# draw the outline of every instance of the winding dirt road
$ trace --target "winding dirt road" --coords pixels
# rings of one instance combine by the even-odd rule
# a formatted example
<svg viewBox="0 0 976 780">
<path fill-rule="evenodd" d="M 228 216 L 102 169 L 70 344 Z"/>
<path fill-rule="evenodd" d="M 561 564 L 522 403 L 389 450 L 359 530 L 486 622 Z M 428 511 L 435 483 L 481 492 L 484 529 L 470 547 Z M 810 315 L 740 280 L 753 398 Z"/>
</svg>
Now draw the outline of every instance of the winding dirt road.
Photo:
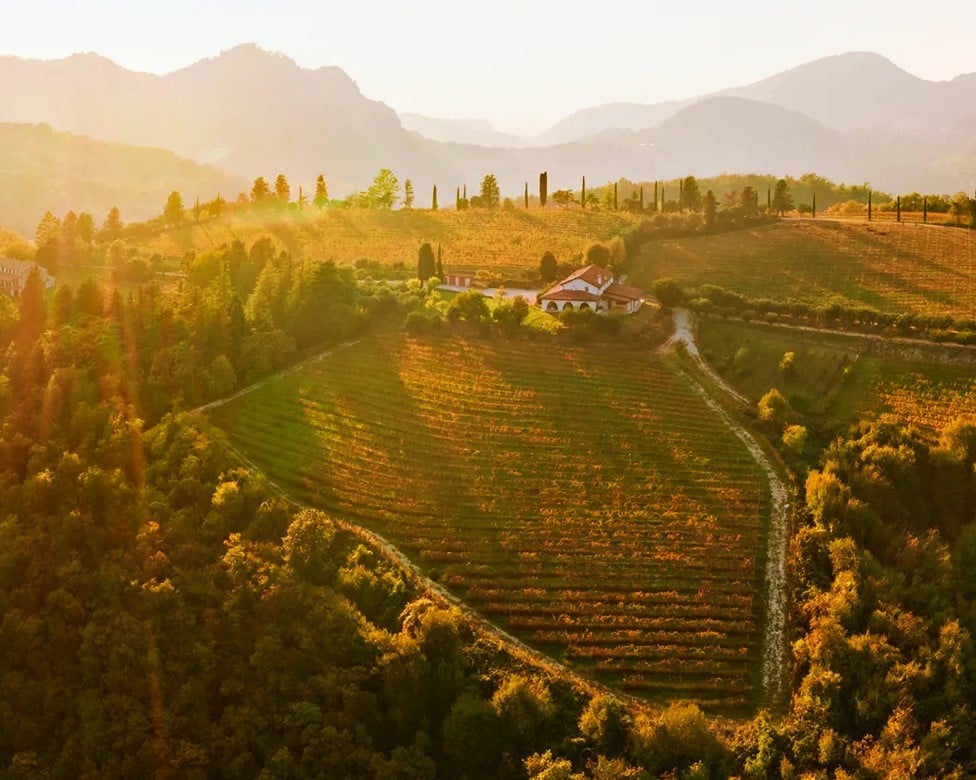
<svg viewBox="0 0 976 780">
<path fill-rule="evenodd" d="M 685 372 L 686 377 L 703 400 L 716 414 L 720 416 L 743 443 L 765 474 L 769 485 L 771 503 L 766 566 L 766 619 L 763 637 L 762 660 L 762 686 L 765 700 L 771 702 L 778 701 L 782 696 L 785 682 L 787 593 L 786 586 L 786 560 L 791 512 L 788 486 L 771 460 L 754 436 L 728 413 L 707 391 L 695 377 Z M 683 309 L 675 309 L 673 313 L 675 332 L 669 341 L 662 347 L 662 351 L 667 351 L 681 344 L 703 374 L 723 392 L 740 404 L 750 406 L 749 400 L 730 387 L 702 358 L 694 340 L 690 313 Z"/>
</svg>

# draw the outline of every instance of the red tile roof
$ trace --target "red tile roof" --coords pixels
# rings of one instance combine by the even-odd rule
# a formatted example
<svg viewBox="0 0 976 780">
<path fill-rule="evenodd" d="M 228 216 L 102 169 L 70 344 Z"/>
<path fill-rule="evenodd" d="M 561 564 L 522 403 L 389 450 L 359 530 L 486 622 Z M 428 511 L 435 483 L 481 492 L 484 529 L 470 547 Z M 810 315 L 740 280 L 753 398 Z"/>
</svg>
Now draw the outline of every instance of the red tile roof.
<svg viewBox="0 0 976 780">
<path fill-rule="evenodd" d="M 562 284 L 577 279 L 581 279 L 586 282 L 595 286 L 601 287 L 608 281 L 613 278 L 613 274 L 606 269 L 595 265 L 590 265 L 577 270 L 560 282 Z"/>
<path fill-rule="evenodd" d="M 567 290 L 563 288 L 562 283 L 556 285 L 540 296 L 540 300 L 558 300 L 581 301 L 588 301 L 597 302 L 602 299 L 599 296 L 584 290 Z"/>
<path fill-rule="evenodd" d="M 644 298 L 644 293 L 636 287 L 615 282 L 604 291 L 603 295 L 610 298 L 624 300 L 639 300 Z"/>
</svg>

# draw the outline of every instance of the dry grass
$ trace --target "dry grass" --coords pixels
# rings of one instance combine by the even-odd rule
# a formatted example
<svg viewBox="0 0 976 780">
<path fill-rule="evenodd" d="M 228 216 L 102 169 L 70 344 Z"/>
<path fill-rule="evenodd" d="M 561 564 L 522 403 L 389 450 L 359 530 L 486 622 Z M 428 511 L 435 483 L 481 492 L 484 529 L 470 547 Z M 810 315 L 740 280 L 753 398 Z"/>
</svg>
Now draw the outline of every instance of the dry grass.
<svg viewBox="0 0 976 780">
<path fill-rule="evenodd" d="M 591 241 L 609 239 L 636 222 L 636 217 L 624 212 L 547 209 L 515 209 L 452 211 L 405 210 L 391 212 L 333 208 L 317 211 L 233 215 L 211 222 L 166 231 L 145 242 L 146 252 L 178 257 L 190 249 L 202 254 L 239 238 L 248 244 L 265 235 L 296 256 L 350 263 L 362 258 L 374 259 L 387 266 L 401 261 L 409 268 L 416 264 L 418 246 L 425 240 L 442 246 L 445 269 L 470 271 L 485 269 L 513 275 L 528 269 L 537 270 L 540 258 L 547 251 L 553 251 L 559 261 L 574 261 Z"/>
</svg>

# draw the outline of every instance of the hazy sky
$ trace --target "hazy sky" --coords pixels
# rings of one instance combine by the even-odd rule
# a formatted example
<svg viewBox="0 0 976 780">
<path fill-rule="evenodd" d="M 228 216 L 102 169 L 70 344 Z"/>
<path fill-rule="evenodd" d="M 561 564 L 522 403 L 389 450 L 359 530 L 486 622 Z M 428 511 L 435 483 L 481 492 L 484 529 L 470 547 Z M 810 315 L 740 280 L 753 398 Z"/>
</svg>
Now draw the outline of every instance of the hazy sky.
<svg viewBox="0 0 976 780">
<path fill-rule="evenodd" d="M 854 49 L 879 52 L 913 74 L 935 80 L 976 71 L 976 3 L 947 0 L 925 4 L 900 0 L 794 2 L 610 0 L 493 0 L 487 3 L 464 0 L 351 0 L 344 2 L 169 0 L 162 2 L 91 0 L 0 0 L 0 53 L 50 59 L 81 51 L 95 51 L 131 69 L 165 73 L 246 41 L 284 53 L 306 68 L 337 64 L 354 78 L 366 96 L 401 110 L 439 116 L 488 118 L 502 131 L 539 132 L 573 110 L 610 101 L 652 102 L 695 95 L 750 82 L 809 60 Z"/>
</svg>

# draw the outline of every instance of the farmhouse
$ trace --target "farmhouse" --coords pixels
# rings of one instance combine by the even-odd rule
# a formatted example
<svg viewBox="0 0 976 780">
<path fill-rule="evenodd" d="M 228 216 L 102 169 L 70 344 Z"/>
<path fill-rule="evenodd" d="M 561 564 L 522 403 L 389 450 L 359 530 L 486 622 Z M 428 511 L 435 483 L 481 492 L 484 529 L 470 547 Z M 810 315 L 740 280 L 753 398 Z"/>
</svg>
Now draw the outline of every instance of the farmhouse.
<svg viewBox="0 0 976 780">
<path fill-rule="evenodd" d="M 474 278 L 474 274 L 458 273 L 447 273 L 446 276 L 445 284 L 460 287 L 470 287 Z"/>
<path fill-rule="evenodd" d="M 49 288 L 54 286 L 56 280 L 42 267 L 38 266 L 33 262 L 0 257 L 0 292 L 15 298 L 23 289 L 32 268 L 37 267 L 45 286 Z"/>
<path fill-rule="evenodd" d="M 644 294 L 638 289 L 621 282 L 608 270 L 596 265 L 590 265 L 578 270 L 549 289 L 538 297 L 539 307 L 548 312 L 560 312 L 568 309 L 591 310 L 598 312 L 619 311 L 630 313 L 636 312 L 644 301 Z"/>
</svg>

